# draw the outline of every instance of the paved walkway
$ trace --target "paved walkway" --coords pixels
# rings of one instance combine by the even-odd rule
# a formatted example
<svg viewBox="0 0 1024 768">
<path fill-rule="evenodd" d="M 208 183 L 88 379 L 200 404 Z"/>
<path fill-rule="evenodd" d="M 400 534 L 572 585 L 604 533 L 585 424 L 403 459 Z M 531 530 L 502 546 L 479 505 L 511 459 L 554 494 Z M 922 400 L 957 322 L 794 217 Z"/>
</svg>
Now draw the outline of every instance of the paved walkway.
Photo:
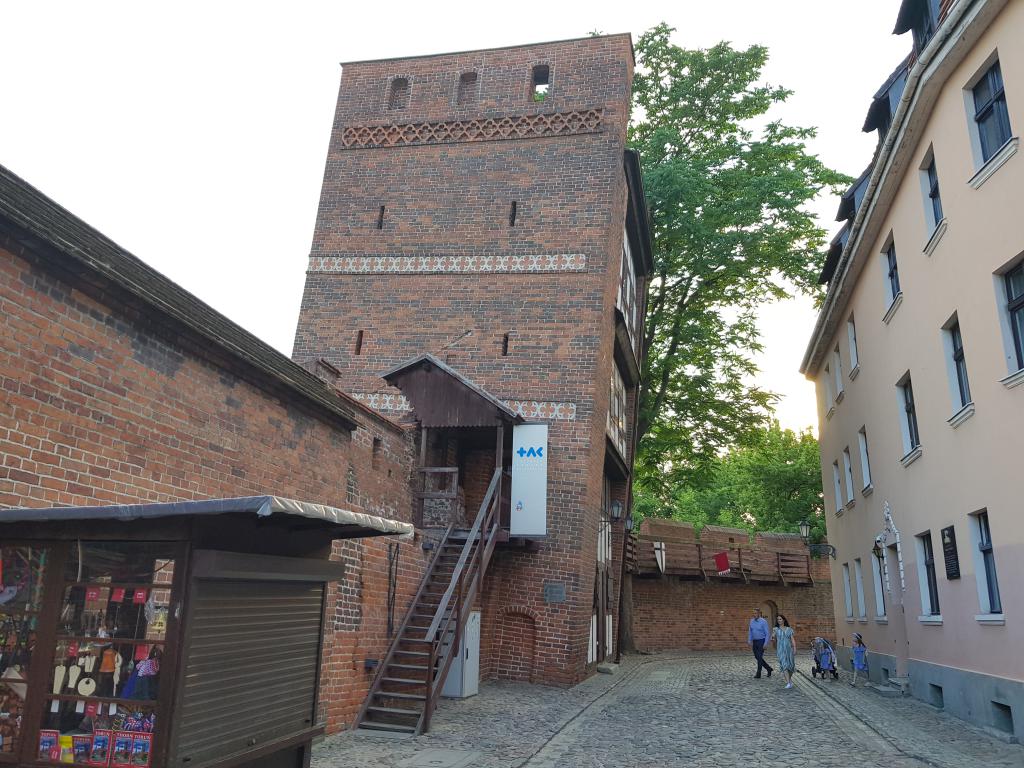
<svg viewBox="0 0 1024 768">
<path fill-rule="evenodd" d="M 365 731 L 346 733 L 323 741 L 314 754 L 313 768 L 638 768 L 782 766 L 789 768 L 845 768 L 849 766 L 887 768 L 1021 768 L 1024 764 L 1024 748 L 1003 743 L 918 701 L 888 698 L 838 682 L 821 682 L 798 676 L 795 690 L 785 691 L 777 678 L 753 680 L 753 661 L 744 656 L 693 654 L 684 656 L 629 657 L 616 675 L 597 675 L 570 690 L 509 683 L 483 684 L 480 695 L 467 700 L 441 702 L 430 733 L 415 739 L 384 736 Z"/>
</svg>

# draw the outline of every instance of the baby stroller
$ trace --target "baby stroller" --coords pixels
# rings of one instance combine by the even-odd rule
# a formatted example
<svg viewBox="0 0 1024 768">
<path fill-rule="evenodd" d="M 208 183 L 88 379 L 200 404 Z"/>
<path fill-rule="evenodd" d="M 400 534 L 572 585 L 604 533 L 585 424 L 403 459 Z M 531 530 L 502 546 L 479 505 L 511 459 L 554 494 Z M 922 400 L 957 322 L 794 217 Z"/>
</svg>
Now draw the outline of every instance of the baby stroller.
<svg viewBox="0 0 1024 768">
<path fill-rule="evenodd" d="M 823 638 L 815 637 L 813 644 L 813 658 L 814 664 L 812 670 L 812 677 L 816 677 L 820 675 L 822 679 L 826 679 L 827 674 L 831 674 L 833 679 L 838 679 L 839 673 L 834 650 L 829 642 Z"/>
</svg>

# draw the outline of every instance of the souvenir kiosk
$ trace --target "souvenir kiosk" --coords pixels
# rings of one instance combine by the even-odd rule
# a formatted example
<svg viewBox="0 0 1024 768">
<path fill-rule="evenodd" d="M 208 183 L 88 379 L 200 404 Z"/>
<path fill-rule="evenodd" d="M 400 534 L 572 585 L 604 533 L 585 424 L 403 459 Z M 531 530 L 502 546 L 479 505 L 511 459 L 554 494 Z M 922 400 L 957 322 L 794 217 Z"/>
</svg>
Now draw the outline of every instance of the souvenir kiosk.
<svg viewBox="0 0 1024 768">
<path fill-rule="evenodd" d="M 323 732 L 317 699 L 324 630 L 326 584 L 342 577 L 342 565 L 329 560 L 333 539 L 384 535 L 413 536 L 411 525 L 359 513 L 269 496 L 130 506 L 0 510 L 0 767 L 72 764 L 126 768 L 294 767 L 308 765 L 312 739 Z"/>
</svg>

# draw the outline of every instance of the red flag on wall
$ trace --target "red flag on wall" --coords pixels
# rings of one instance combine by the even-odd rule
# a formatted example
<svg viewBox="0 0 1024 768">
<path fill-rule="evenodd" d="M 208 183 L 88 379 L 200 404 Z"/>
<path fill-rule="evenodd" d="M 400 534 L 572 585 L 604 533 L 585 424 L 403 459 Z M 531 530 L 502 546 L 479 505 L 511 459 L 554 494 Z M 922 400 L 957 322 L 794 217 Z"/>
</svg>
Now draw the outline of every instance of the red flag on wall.
<svg viewBox="0 0 1024 768">
<path fill-rule="evenodd" d="M 729 562 L 728 551 L 724 551 L 713 555 L 718 575 L 723 576 L 729 574 L 731 569 Z"/>
</svg>

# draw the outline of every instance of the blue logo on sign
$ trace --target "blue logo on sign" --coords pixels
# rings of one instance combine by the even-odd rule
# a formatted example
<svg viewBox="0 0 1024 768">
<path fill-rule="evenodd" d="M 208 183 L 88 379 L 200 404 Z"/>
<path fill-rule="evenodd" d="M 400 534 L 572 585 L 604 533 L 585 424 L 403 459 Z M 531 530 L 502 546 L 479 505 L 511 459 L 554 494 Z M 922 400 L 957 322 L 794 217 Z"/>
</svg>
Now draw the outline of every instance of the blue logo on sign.
<svg viewBox="0 0 1024 768">
<path fill-rule="evenodd" d="M 522 447 L 516 452 L 520 458 L 530 457 L 539 458 L 543 458 L 544 446 L 534 448 L 534 447 L 527 448 Z"/>
</svg>

